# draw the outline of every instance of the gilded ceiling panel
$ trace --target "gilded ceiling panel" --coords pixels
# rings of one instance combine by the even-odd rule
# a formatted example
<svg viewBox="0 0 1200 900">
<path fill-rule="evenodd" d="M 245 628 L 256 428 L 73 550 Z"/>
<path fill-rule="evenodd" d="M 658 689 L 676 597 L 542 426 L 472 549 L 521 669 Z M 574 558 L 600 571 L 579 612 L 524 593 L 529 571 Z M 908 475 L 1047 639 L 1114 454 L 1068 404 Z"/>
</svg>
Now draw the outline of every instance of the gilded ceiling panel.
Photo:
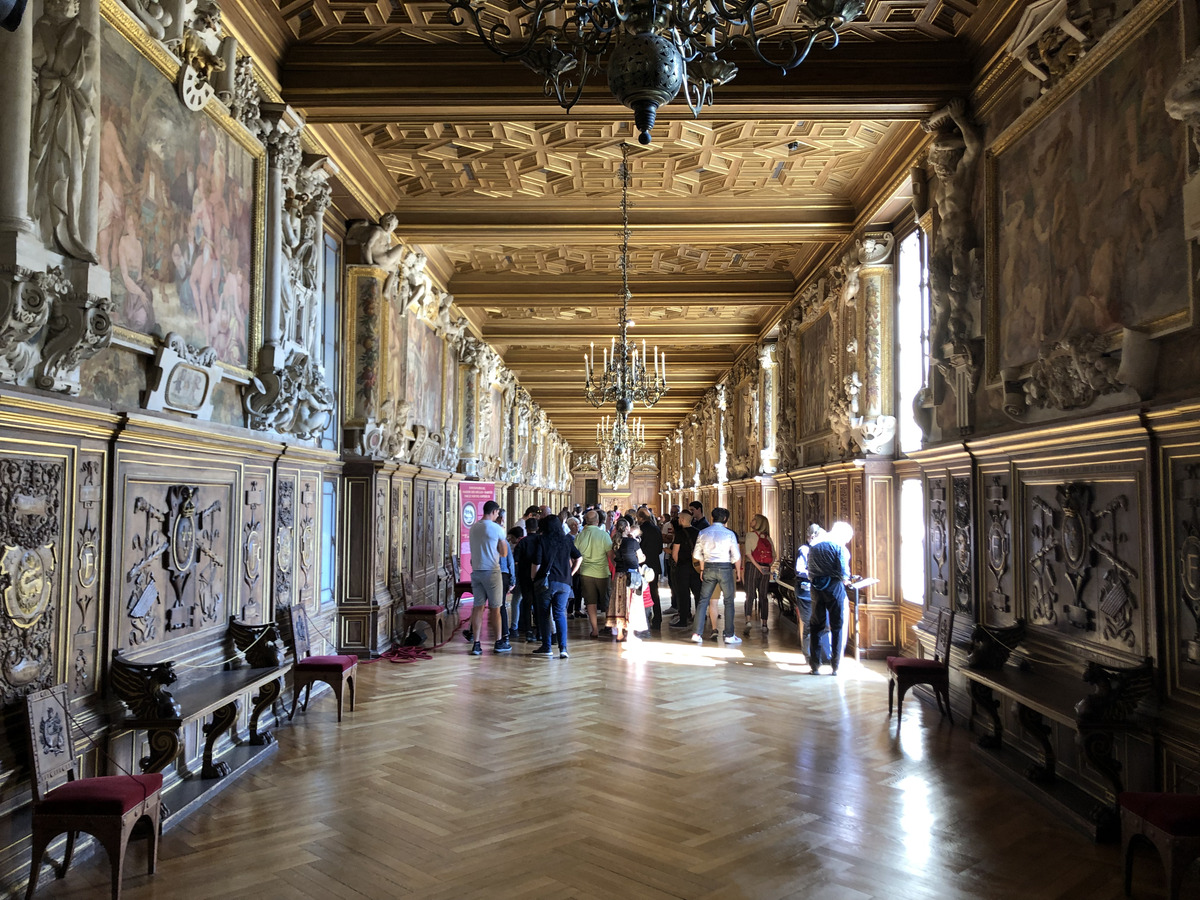
<svg viewBox="0 0 1200 900">
<path fill-rule="evenodd" d="M 619 250 L 616 244 L 619 225 L 615 222 L 613 247 L 589 247 L 550 245 L 513 247 L 494 245 L 454 245 L 444 247 L 445 256 L 453 263 L 456 272 L 487 275 L 508 274 L 526 276 L 583 275 L 616 277 L 619 273 Z M 631 282 L 640 274 L 694 275 L 783 273 L 790 271 L 802 249 L 800 245 L 711 246 L 677 245 L 640 245 L 630 251 Z"/>
<path fill-rule="evenodd" d="M 466 42 L 476 39 L 472 31 L 450 24 L 445 4 L 436 0 L 409 3 L 402 0 L 286 0 L 278 3 L 281 16 L 301 42 L 371 45 L 401 44 L 416 41 L 441 44 Z M 970 0 L 868 0 L 864 14 L 842 31 L 842 40 L 891 41 L 945 39 L 957 36 L 978 5 Z M 758 34 L 768 36 L 781 30 L 794 29 L 800 20 L 801 0 L 785 0 L 772 8 L 769 25 L 759 25 Z M 483 0 L 479 4 L 518 35 L 521 30 L 521 8 L 512 0 Z"/>
<path fill-rule="evenodd" d="M 408 197 L 544 199 L 571 197 L 619 198 L 618 168 L 621 142 L 631 136 L 624 122 L 600 127 L 593 123 L 502 123 L 433 124 L 416 128 L 393 125 L 364 125 L 362 131 L 381 160 L 395 176 L 401 192 Z M 632 157 L 631 198 L 709 198 L 720 193 L 724 198 L 795 197 L 845 198 L 877 147 L 895 124 L 876 121 L 716 121 L 674 120 L 659 124 L 665 138 L 650 148 L 639 148 Z"/>
</svg>

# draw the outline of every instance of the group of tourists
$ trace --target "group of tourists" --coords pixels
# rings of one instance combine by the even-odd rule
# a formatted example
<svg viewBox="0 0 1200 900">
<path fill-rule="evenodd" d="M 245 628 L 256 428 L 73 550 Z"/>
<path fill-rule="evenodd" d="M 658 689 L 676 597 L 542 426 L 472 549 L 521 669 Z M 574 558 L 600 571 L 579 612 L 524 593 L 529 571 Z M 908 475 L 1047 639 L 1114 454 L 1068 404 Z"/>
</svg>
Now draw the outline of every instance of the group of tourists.
<svg viewBox="0 0 1200 900">
<path fill-rule="evenodd" d="M 729 528 L 730 510 L 716 506 L 706 518 L 701 501 L 692 501 L 686 509 L 675 506 L 661 519 L 646 505 L 626 511 L 577 506 L 555 514 L 547 506 L 532 506 L 506 530 L 503 508 L 489 500 L 469 532 L 473 604 L 469 628 L 463 634 L 479 656 L 485 608 L 496 654 L 511 653 L 514 639 L 538 644 L 530 655 L 536 658 L 568 658 L 567 619 L 587 616 L 590 639 L 618 641 L 650 638 L 670 615 L 669 628 L 691 631 L 690 640 L 698 644 L 721 639 L 727 647 L 742 643 L 735 630 L 736 583 L 745 587 L 745 635 L 757 625 L 767 636 L 769 611 L 768 587 L 777 557 L 766 516 L 755 515 L 743 540 Z M 814 675 L 825 660 L 836 675 L 840 656 L 829 648 L 840 646 L 846 586 L 850 583 L 848 546 L 854 531 L 846 522 L 836 522 L 827 533 L 814 523 L 796 558 L 796 595 L 800 618 L 808 637 L 808 658 Z M 665 576 L 673 605 L 662 610 L 659 587 Z"/>
</svg>

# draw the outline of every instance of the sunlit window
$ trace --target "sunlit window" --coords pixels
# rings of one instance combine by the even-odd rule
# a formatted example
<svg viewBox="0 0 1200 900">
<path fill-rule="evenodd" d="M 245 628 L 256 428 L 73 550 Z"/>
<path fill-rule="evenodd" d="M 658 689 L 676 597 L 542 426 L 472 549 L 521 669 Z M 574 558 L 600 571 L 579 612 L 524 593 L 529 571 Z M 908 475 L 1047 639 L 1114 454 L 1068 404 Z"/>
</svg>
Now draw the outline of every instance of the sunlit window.
<svg viewBox="0 0 1200 900">
<path fill-rule="evenodd" d="M 923 233 L 918 228 L 901 241 L 898 256 L 897 291 L 896 352 L 900 452 L 906 453 L 921 449 L 922 433 L 912 412 L 913 402 L 924 386 L 928 370 L 930 353 L 928 343 L 928 274 L 926 241 Z"/>
<path fill-rule="evenodd" d="M 925 599 L 925 530 L 922 482 L 920 478 L 906 478 L 901 481 L 900 496 L 900 540 L 901 590 L 903 599 L 913 603 L 923 604 Z"/>
</svg>

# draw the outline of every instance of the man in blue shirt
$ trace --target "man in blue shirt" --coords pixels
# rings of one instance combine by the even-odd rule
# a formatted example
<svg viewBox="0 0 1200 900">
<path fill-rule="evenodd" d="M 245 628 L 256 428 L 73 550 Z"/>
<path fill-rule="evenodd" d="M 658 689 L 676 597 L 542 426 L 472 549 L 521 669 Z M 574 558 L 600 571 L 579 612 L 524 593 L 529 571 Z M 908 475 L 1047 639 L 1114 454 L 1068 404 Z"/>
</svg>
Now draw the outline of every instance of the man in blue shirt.
<svg viewBox="0 0 1200 900">
<path fill-rule="evenodd" d="M 508 556 L 509 550 L 504 529 L 496 522 L 500 508 L 497 502 L 490 500 L 484 504 L 482 515 L 469 529 L 469 542 L 472 568 L 471 579 L 473 602 L 469 638 L 474 638 L 471 654 L 478 656 L 483 653 L 480 640 L 483 609 L 486 603 L 492 633 L 497 636 L 494 653 L 511 653 L 511 646 L 501 627 L 500 609 L 504 601 L 502 572 L 499 559 Z"/>
<path fill-rule="evenodd" d="M 848 546 L 853 536 L 853 528 L 848 522 L 838 521 L 810 547 L 807 561 L 812 593 L 812 614 L 808 625 L 809 641 L 809 658 L 811 674 L 817 675 L 820 665 L 820 634 L 827 620 L 830 631 L 831 659 L 832 674 L 837 676 L 841 654 L 841 636 L 846 598 L 845 585 L 850 583 Z"/>
</svg>

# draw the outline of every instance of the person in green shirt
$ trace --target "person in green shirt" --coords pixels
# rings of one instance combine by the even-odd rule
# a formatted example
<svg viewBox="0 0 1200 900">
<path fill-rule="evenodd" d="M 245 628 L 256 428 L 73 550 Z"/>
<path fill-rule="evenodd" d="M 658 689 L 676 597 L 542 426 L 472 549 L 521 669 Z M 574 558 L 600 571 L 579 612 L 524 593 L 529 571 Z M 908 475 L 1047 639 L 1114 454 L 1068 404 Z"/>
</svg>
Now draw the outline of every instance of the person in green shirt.
<svg viewBox="0 0 1200 900">
<path fill-rule="evenodd" d="M 591 630 L 589 637 L 598 638 L 597 610 L 607 612 L 612 550 L 612 539 L 602 528 L 598 527 L 599 513 L 595 510 L 589 510 L 584 517 L 585 525 L 575 540 L 575 545 L 582 557 L 580 572 L 582 593 Z"/>
</svg>

